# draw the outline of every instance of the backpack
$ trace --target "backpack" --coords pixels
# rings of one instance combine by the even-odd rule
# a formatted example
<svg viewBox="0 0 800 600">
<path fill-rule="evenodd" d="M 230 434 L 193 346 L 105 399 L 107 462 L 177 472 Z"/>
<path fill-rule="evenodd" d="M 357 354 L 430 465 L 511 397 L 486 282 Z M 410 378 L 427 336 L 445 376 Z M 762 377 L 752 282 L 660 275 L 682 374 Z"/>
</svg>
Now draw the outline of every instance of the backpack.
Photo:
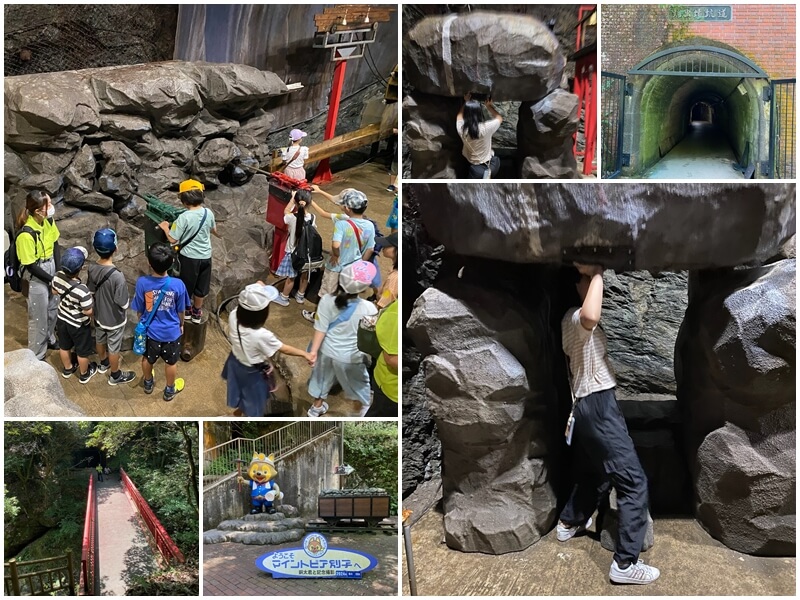
<svg viewBox="0 0 800 600">
<path fill-rule="evenodd" d="M 293 270 L 297 272 L 319 268 L 324 263 L 322 238 L 314 225 L 313 220 L 304 221 L 300 238 L 296 246 L 291 255 L 291 261 Z"/>
<path fill-rule="evenodd" d="M 27 233 L 31 235 L 36 245 L 38 233 L 27 225 L 22 227 L 16 236 L 9 235 L 10 241 L 9 247 L 4 254 L 4 266 L 5 270 L 4 283 L 8 283 L 11 289 L 16 292 L 22 292 L 22 274 L 23 268 L 20 263 L 16 248 L 16 241 L 20 234 Z"/>
</svg>

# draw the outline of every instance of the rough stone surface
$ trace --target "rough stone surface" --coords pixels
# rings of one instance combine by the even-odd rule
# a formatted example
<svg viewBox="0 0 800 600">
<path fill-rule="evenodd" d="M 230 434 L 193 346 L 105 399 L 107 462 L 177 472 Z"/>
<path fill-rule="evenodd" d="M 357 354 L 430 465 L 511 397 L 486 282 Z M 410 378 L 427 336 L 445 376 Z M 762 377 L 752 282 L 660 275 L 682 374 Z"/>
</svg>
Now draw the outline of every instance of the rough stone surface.
<svg viewBox="0 0 800 600">
<path fill-rule="evenodd" d="M 414 92 L 404 98 L 403 105 L 404 126 L 403 131 L 406 146 L 411 151 L 411 177 L 416 178 L 447 179 L 455 179 L 465 170 L 466 162 L 462 155 L 462 144 L 455 126 L 456 116 L 462 104 L 462 100 L 445 98 Z"/>
<path fill-rule="evenodd" d="M 427 356 L 423 363 L 430 411 L 435 420 L 442 446 L 442 469 L 446 540 L 450 548 L 499 554 L 523 549 L 536 541 L 553 526 L 556 515 L 556 500 L 547 460 L 550 453 L 550 423 L 555 395 L 545 374 L 548 362 L 531 313 L 502 292 L 492 293 L 471 286 L 454 284 L 443 289 L 429 288 L 417 301 L 408 324 L 408 330 L 418 348 Z M 490 309 L 498 303 L 507 309 L 500 315 Z M 532 298 L 532 304 L 541 303 L 541 298 Z"/>
<path fill-rule="evenodd" d="M 206 185 L 219 185 L 218 173 L 229 163 L 234 159 L 240 157 L 242 153 L 232 141 L 222 138 L 214 138 L 207 141 L 199 150 L 196 155 L 192 164 L 192 169 L 193 175 Z"/>
<path fill-rule="evenodd" d="M 65 196 L 65 203 L 81 208 L 103 212 L 111 212 L 113 208 L 114 202 L 111 197 L 99 192 L 92 192 L 85 194 L 79 193 L 70 196 L 69 194 Z"/>
<path fill-rule="evenodd" d="M 795 555 L 795 497 L 796 475 L 795 440 L 796 418 L 796 260 L 787 259 L 763 267 L 737 270 L 722 269 L 692 274 L 689 287 L 689 306 L 676 344 L 676 379 L 696 497 L 695 512 L 700 523 L 715 537 L 734 550 L 758 555 Z"/>
<path fill-rule="evenodd" d="M 555 36 L 540 20 L 524 15 L 476 11 L 468 14 L 429 17 L 419 22 L 409 33 L 404 42 L 404 74 L 411 85 L 420 92 L 461 98 L 466 91 L 490 94 L 497 100 L 539 100 L 560 85 L 566 61 Z"/>
<path fill-rule="evenodd" d="M 82 417 L 85 413 L 76 405 L 67 399 L 61 384 L 59 375 L 50 364 L 37 360 L 35 354 L 28 348 L 4 353 L 4 415 L 8 418 L 33 417 Z"/>
<path fill-rule="evenodd" d="M 564 90 L 558 89 L 537 102 L 523 102 L 519 109 L 519 118 L 517 127 L 519 156 L 523 159 L 521 174 L 521 178 L 577 178 L 577 162 L 572 151 L 573 135 L 578 130 L 578 97 Z"/>
<path fill-rule="evenodd" d="M 438 437 L 436 426 L 428 408 L 425 384 L 425 374 L 423 370 L 419 370 L 403 384 L 402 402 L 403 437 L 402 486 L 403 497 L 415 490 L 418 485 L 439 475 L 441 466 L 441 444 Z M 415 349 L 404 346 L 403 367 L 405 371 L 409 362 L 410 354 Z M 417 353 L 417 363 L 420 357 Z"/>
<path fill-rule="evenodd" d="M 305 534 L 305 521 L 297 516 L 299 511 L 296 507 L 288 505 L 281 505 L 277 513 L 271 514 L 261 513 L 253 515 L 244 515 L 241 519 L 227 520 L 219 524 L 217 528 L 203 533 L 203 544 L 210 544 L 226 542 L 236 542 L 246 544 L 275 545 L 302 539 Z"/>
<path fill-rule="evenodd" d="M 452 252 L 514 262 L 558 262 L 576 260 L 575 247 L 599 248 L 600 252 L 581 256 L 588 262 L 595 261 L 618 270 L 675 270 L 760 263 L 772 256 L 795 232 L 795 183 L 741 184 L 614 184 L 599 186 L 576 184 L 515 184 L 511 183 L 439 184 L 419 183 L 415 192 L 422 220 L 429 234 Z M 602 252 L 609 246 L 631 249 L 630 259 L 613 255 L 608 259 Z"/>
</svg>

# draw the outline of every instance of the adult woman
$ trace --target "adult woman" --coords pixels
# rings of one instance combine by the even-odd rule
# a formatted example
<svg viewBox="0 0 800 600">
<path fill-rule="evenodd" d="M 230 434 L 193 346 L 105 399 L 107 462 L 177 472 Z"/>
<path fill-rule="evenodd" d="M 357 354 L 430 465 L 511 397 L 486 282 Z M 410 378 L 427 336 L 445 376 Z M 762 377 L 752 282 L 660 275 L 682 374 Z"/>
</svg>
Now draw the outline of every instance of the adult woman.
<svg viewBox="0 0 800 600">
<path fill-rule="evenodd" d="M 495 109 L 490 97 L 484 103 L 492 118 L 485 121 L 481 103 L 471 99 L 471 94 L 467 93 L 464 97 L 465 102 L 457 116 L 456 125 L 457 130 L 463 142 L 463 148 L 462 153 L 469 164 L 468 179 L 486 179 L 496 176 L 500 165 L 499 158 L 494 155 L 491 146 L 492 135 L 498 130 L 503 120 L 501 115 Z"/>
<path fill-rule="evenodd" d="M 327 412 L 328 406 L 325 401 L 334 381 L 338 381 L 347 397 L 360 403 L 361 408 L 370 405 L 370 384 L 364 353 L 360 352 L 357 344 L 358 324 L 362 316 L 377 315 L 377 310 L 373 304 L 358 297 L 360 293 L 368 289 L 376 273 L 376 268 L 372 263 L 361 260 L 345 266 L 339 276 L 337 293 L 323 296 L 319 302 L 314 321 L 315 331 L 310 350 L 311 362 L 315 363 L 309 383 L 309 394 L 313 399 L 313 405 L 308 411 L 309 417 L 319 417 Z"/>
<path fill-rule="evenodd" d="M 56 270 L 56 243 L 61 235 L 53 218 L 55 210 L 48 194 L 41 191 L 35 190 L 28 193 L 25 208 L 18 215 L 16 225 L 19 232 L 16 239 L 16 252 L 22 268 L 22 275 L 28 286 L 28 348 L 33 351 L 39 360 L 44 359 L 47 349 L 56 347 L 54 331 L 57 318 L 58 297 L 51 293 L 51 283 Z"/>
</svg>

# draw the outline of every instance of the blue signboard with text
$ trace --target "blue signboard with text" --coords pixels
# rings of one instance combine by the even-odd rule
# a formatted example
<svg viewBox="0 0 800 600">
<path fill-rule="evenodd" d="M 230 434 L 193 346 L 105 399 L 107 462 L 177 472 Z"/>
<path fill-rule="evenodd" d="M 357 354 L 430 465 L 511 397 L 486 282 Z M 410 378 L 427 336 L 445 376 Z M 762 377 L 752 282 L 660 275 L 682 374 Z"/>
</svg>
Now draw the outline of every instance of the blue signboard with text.
<svg viewBox="0 0 800 600">
<path fill-rule="evenodd" d="M 326 539 L 320 532 L 307 534 L 303 541 L 302 547 L 274 551 L 261 556 L 256 561 L 256 567 L 271 574 L 276 578 L 361 578 L 362 574 L 376 567 L 378 562 L 376 558 L 363 552 L 341 548 L 329 547 Z"/>
</svg>

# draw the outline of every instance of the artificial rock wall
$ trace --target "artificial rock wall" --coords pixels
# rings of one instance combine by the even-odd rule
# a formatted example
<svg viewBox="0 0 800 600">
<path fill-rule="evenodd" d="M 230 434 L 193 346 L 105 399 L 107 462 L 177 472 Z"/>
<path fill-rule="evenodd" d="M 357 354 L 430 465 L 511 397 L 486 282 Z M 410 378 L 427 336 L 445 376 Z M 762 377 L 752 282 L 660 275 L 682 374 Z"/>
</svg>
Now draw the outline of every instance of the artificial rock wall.
<svg viewBox="0 0 800 600">
<path fill-rule="evenodd" d="M 273 73 L 238 64 L 170 62 L 91 69 L 5 78 L 5 228 L 23 206 L 26 193 L 34 188 L 47 191 L 55 202 L 62 247 L 81 245 L 91 249 L 92 232 L 107 225 L 116 229 L 121 243 L 115 260 L 131 286 L 148 269 L 144 253 L 145 202 L 132 192 L 149 193 L 178 206 L 177 184 L 190 176 L 207 185 L 207 206 L 214 211 L 222 238 L 214 243 L 214 269 L 210 302 L 214 308 L 221 299 L 238 293 L 242 283 L 260 278 L 268 271 L 267 249 L 271 239 L 271 226 L 264 221 L 268 184 L 265 176 L 256 175 L 240 188 L 221 184 L 219 174 L 233 158 L 250 158 L 254 166 L 265 165 L 270 153 L 265 141 L 275 119 L 265 108 L 271 99 L 288 93 L 284 82 Z"/>
<path fill-rule="evenodd" d="M 578 97 L 562 89 L 566 59 L 555 35 L 540 20 L 525 15 L 479 11 L 470 13 L 426 17 L 406 35 L 404 42 L 404 75 L 413 90 L 404 100 L 404 133 L 411 152 L 411 178 L 453 178 L 465 172 L 466 164 L 461 154 L 462 143 L 454 123 L 464 95 L 468 92 L 491 95 L 495 101 L 520 101 L 517 126 L 517 142 L 520 176 L 524 178 L 576 178 L 576 162 L 572 152 L 572 136 L 578 129 Z"/>
<path fill-rule="evenodd" d="M 404 374 L 404 437 L 416 450 L 403 476 L 429 479 L 440 457 L 447 543 L 457 549 L 498 553 L 522 549 L 552 528 L 569 491 L 570 458 L 561 438 L 570 402 L 560 345 L 560 316 L 574 301 L 574 288 L 562 275 L 576 247 L 598 248 L 594 261 L 617 269 L 606 273 L 603 324 L 609 336 L 610 356 L 619 376 L 618 399 L 648 479 L 653 514 L 693 512 L 703 527 L 729 547 L 754 554 L 794 555 L 795 267 L 792 245 L 795 217 L 795 185 L 771 184 L 738 189 L 734 196 L 724 184 L 700 186 L 612 186 L 600 200 L 590 186 L 549 184 L 502 186 L 415 184 L 406 187 L 405 230 L 419 285 L 408 286 L 416 300 L 406 330 L 415 347 L 403 356 L 419 369 Z M 630 248 L 634 256 L 627 266 L 601 252 L 610 247 Z M 531 451 L 521 459 L 514 449 L 524 431 Z M 505 522 L 492 518 L 499 505 L 515 517 Z M 486 377 L 479 365 L 493 361 L 492 378 Z M 441 447 L 424 439 L 436 430 Z M 404 495 L 411 494 L 414 484 L 404 481 Z M 434 423 L 425 422 L 426 409 Z"/>
</svg>

